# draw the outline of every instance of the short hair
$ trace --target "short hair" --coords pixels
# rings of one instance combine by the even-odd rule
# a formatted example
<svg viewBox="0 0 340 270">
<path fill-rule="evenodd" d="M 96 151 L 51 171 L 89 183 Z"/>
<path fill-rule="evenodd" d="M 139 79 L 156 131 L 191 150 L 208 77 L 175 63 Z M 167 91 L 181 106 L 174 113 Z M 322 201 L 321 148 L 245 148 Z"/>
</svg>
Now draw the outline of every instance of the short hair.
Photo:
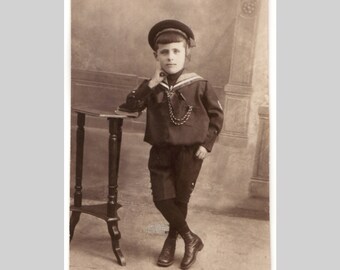
<svg viewBox="0 0 340 270">
<path fill-rule="evenodd" d="M 175 42 L 184 42 L 185 47 L 187 50 L 188 46 L 188 42 L 186 38 L 182 35 L 176 32 L 174 32 L 168 31 L 170 32 L 165 32 L 160 35 L 159 36 L 155 41 L 155 44 L 154 49 L 157 50 L 158 48 L 158 44 L 167 44 Z"/>
</svg>

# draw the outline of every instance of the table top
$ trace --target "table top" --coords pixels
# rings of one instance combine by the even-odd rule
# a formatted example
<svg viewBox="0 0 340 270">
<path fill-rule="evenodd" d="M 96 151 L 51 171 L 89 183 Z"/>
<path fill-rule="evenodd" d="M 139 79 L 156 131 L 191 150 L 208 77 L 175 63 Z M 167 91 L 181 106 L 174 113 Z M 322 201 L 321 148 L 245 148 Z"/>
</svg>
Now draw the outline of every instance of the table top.
<svg viewBox="0 0 340 270">
<path fill-rule="evenodd" d="M 129 117 L 127 115 L 123 115 L 117 114 L 115 112 L 117 108 L 112 107 L 110 108 L 96 108 L 95 106 L 75 105 L 73 107 L 72 105 L 72 110 L 75 112 L 83 113 L 87 115 L 98 117 L 109 118 L 125 118 Z"/>
</svg>

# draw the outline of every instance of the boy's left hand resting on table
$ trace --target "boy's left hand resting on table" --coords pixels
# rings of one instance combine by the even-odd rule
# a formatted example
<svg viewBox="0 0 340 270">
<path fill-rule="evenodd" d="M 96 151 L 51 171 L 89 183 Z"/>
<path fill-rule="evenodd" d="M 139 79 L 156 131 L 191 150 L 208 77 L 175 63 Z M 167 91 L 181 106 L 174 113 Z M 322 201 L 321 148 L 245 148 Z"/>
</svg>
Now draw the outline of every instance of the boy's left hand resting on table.
<svg viewBox="0 0 340 270">
<path fill-rule="evenodd" d="M 206 148 L 202 146 L 199 146 L 199 147 L 195 155 L 198 159 L 202 159 L 202 160 L 207 156 L 208 152 Z"/>
</svg>

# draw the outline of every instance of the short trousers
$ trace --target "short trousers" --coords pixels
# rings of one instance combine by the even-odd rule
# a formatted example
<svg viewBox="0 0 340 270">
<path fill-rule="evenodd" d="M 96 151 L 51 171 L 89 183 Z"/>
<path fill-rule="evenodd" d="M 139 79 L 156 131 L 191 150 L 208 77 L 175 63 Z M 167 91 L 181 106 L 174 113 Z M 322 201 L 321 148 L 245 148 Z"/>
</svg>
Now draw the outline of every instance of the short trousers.
<svg viewBox="0 0 340 270">
<path fill-rule="evenodd" d="M 148 165 L 150 173 L 151 185 L 153 200 L 157 201 L 175 198 L 181 202 L 188 203 L 192 192 L 193 192 L 202 164 L 203 160 L 197 158 L 195 154 L 199 146 L 198 145 L 180 146 L 166 145 L 168 146 L 151 146 Z"/>
</svg>

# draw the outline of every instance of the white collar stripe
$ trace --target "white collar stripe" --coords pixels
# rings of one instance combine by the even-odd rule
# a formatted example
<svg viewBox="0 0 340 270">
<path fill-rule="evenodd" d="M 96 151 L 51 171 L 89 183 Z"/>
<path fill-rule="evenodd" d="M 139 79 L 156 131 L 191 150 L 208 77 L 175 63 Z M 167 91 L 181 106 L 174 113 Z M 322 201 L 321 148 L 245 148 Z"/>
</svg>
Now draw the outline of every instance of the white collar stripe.
<svg viewBox="0 0 340 270">
<path fill-rule="evenodd" d="M 203 80 L 205 80 L 202 77 L 194 73 L 189 74 L 181 75 L 179 79 L 181 79 L 182 75 L 184 77 L 184 79 L 180 81 L 173 86 L 173 89 L 177 89 L 196 81 Z M 161 85 L 167 89 L 171 89 L 170 88 L 165 82 L 161 82 L 160 85 Z M 187 75 L 192 76 L 186 79 Z"/>
<path fill-rule="evenodd" d="M 169 86 L 163 82 L 160 83 L 160 84 L 168 89 L 169 89 Z"/>
<path fill-rule="evenodd" d="M 174 87 L 178 87 L 186 83 L 199 79 L 203 79 L 203 78 L 199 76 L 196 76 L 189 78 L 179 82 L 180 83 L 175 84 Z"/>
</svg>

